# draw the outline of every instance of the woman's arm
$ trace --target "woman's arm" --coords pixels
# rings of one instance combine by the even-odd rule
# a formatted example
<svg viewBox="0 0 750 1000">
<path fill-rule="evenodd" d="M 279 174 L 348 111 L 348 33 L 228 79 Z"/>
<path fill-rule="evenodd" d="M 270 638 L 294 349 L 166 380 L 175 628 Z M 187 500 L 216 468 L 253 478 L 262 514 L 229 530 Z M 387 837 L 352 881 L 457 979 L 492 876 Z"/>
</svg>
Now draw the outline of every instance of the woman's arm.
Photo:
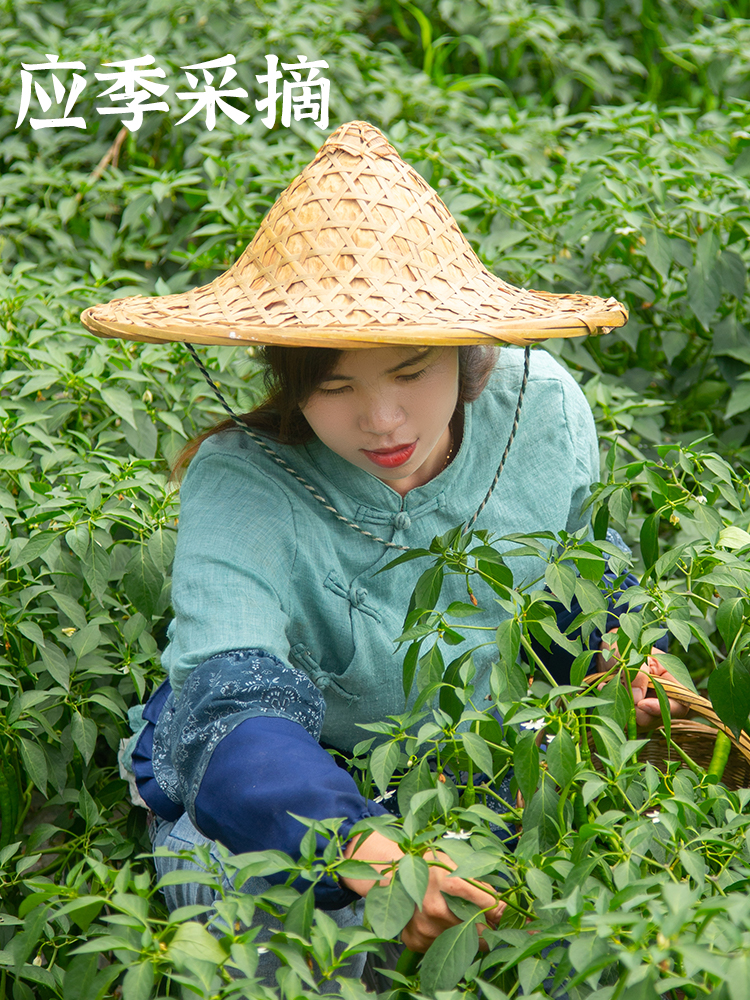
<svg viewBox="0 0 750 1000">
<path fill-rule="evenodd" d="M 157 778 L 159 759 L 168 761 L 174 772 L 179 795 L 196 827 L 208 837 L 219 841 L 235 853 L 275 848 L 298 859 L 300 841 L 307 828 L 290 814 L 316 819 L 343 818 L 342 836 L 359 820 L 385 812 L 384 808 L 362 797 L 353 779 L 318 742 L 324 709 L 323 696 L 305 674 L 259 649 L 231 651 L 214 657 L 197 667 L 186 680 L 181 696 L 168 717 L 158 723 L 154 738 Z M 354 900 L 353 893 L 329 878 L 316 887 L 316 904 L 326 909 L 339 908 Z M 319 837 L 320 851 L 327 845 L 325 838 Z"/>
</svg>

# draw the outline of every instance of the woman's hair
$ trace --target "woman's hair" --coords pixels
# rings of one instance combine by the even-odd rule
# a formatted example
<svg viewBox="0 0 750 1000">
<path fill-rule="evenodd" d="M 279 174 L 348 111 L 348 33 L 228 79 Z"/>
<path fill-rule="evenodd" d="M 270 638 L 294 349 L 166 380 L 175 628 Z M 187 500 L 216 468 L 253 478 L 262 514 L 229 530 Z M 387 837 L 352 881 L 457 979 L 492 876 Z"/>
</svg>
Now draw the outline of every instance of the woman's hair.
<svg viewBox="0 0 750 1000">
<path fill-rule="evenodd" d="M 261 352 L 266 399 L 253 410 L 239 416 L 248 426 L 272 437 L 282 444 L 301 445 L 315 436 L 304 416 L 301 409 L 316 389 L 333 372 L 341 351 L 336 349 L 295 347 L 265 346 Z M 458 347 L 459 384 L 456 411 L 462 413 L 465 404 L 474 401 L 484 389 L 497 359 L 499 349 L 493 346 L 474 345 Z M 228 430 L 240 428 L 230 419 L 226 419 L 189 442 L 177 456 L 173 470 L 173 477 L 180 477 L 204 440 L 213 435 Z"/>
</svg>

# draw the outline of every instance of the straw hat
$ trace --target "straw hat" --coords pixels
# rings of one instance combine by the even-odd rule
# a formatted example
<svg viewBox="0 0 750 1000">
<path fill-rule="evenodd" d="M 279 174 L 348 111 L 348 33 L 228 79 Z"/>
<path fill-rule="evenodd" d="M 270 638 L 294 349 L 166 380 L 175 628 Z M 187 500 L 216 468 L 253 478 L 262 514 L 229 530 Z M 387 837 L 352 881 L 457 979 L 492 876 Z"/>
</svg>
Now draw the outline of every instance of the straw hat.
<svg viewBox="0 0 750 1000">
<path fill-rule="evenodd" d="M 627 308 L 614 299 L 519 289 L 492 275 L 481 263 L 437 193 L 399 155 L 375 126 L 356 120 L 340 127 L 327 139 L 314 159 L 277 199 L 254 238 L 236 263 L 211 283 L 182 293 L 158 297 L 128 297 L 85 309 L 81 318 L 87 328 L 98 335 L 154 342 L 179 341 L 207 344 L 250 343 L 351 348 L 373 345 L 461 345 L 499 341 L 517 344 L 608 331 L 627 322 Z"/>
</svg>

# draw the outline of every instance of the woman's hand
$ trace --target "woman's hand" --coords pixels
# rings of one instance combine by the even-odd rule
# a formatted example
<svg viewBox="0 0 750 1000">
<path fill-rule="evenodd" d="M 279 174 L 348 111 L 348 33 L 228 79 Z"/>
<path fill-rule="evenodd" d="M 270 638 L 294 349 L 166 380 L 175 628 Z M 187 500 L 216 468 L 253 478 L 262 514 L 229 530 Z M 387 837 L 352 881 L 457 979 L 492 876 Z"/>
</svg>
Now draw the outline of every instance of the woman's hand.
<svg viewBox="0 0 750 1000">
<path fill-rule="evenodd" d="M 652 729 L 662 723 L 662 714 L 660 704 L 654 691 L 648 698 L 649 677 L 664 678 L 677 684 L 677 679 L 660 664 L 657 658 L 659 651 L 653 647 L 651 655 L 641 667 L 631 683 L 636 710 L 636 722 L 638 727 L 642 729 Z M 671 698 L 668 698 L 671 718 L 683 718 L 689 713 L 689 707 Z"/>
<path fill-rule="evenodd" d="M 497 901 L 492 889 L 487 885 L 486 891 L 462 879 L 452 877 L 450 871 L 436 865 L 430 865 L 429 883 L 421 908 L 415 907 L 412 917 L 402 932 L 403 943 L 412 951 L 425 952 L 442 931 L 461 922 L 450 909 L 442 893 L 459 896 L 484 909 L 490 908 L 485 915 L 484 924 L 478 924 L 479 932 L 486 925 L 495 926 L 505 908 L 505 903 Z M 357 840 L 351 841 L 344 852 L 346 857 L 368 862 L 381 871 L 404 855 L 396 845 L 381 834 L 373 832 L 361 846 L 357 847 Z M 342 883 L 362 896 L 366 896 L 377 881 L 342 878 Z M 453 870 L 456 866 L 445 853 L 438 851 L 425 854 L 426 861 L 437 861 Z M 393 874 L 389 872 L 379 884 L 386 885 Z"/>
<path fill-rule="evenodd" d="M 631 684 L 636 710 L 636 721 L 638 728 L 647 730 L 657 727 L 662 721 L 661 707 L 655 693 L 651 697 L 647 696 L 649 677 L 664 678 L 677 684 L 677 679 L 662 666 L 658 659 L 660 650 L 653 646 L 651 654 L 632 680 Z M 603 638 L 598 656 L 598 669 L 604 671 L 614 666 L 617 653 L 617 646 Z M 668 698 L 671 718 L 683 718 L 690 712 L 688 707 L 673 699 Z"/>
</svg>

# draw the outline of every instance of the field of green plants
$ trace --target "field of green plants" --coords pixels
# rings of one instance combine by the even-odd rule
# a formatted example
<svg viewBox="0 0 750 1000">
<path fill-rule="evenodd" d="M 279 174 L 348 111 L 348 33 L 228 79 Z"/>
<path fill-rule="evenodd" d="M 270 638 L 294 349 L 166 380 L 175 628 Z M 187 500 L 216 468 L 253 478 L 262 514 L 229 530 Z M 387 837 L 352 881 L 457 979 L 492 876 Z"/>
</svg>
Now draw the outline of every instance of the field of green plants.
<svg viewBox="0 0 750 1000">
<path fill-rule="evenodd" d="M 750 790 L 727 788 L 718 755 L 709 768 L 674 747 L 669 765 L 638 763 L 642 741 L 622 684 L 586 688 L 582 642 L 558 634 L 550 602 L 580 600 L 584 631 L 602 623 L 606 601 L 598 586 L 606 556 L 617 573 L 632 567 L 643 581 L 620 624 L 618 669 L 633 671 L 667 628 L 672 640 L 663 662 L 689 687 L 704 693 L 735 738 L 750 727 L 750 333 L 747 271 L 750 255 L 750 3 L 712 0 L 406 0 L 111 0 L 101 3 L 0 0 L 0 998 L 53 1000 L 265 997 L 366 996 L 363 984 L 338 973 L 346 958 L 397 938 L 427 886 L 426 852 L 434 843 L 453 858 L 462 877 L 491 883 L 509 906 L 479 953 L 476 908 L 452 901 L 462 922 L 440 936 L 423 958 L 406 953 L 392 979 L 394 1000 L 538 997 L 646 1000 L 717 994 L 720 1000 L 750 999 Z M 519 286 L 616 296 L 630 308 L 630 322 L 606 337 L 547 344 L 579 381 L 596 416 L 602 450 L 602 482 L 591 495 L 594 539 L 538 535 L 517 541 L 546 558 L 545 580 L 524 591 L 513 589 L 512 556 L 500 557 L 490 536 L 448 533 L 414 564 L 416 593 L 399 641 L 406 650 L 404 689 L 419 691 L 413 709 L 364 735 L 358 758 L 366 791 L 397 794 L 401 816 L 368 821 L 406 853 L 390 883 L 368 894 L 365 926 L 340 930 L 293 881 L 299 874 L 312 885 L 328 871 L 361 878 L 363 863 L 343 861 L 333 820 L 325 854 L 315 855 L 315 823 L 296 860 L 272 851 L 225 861 L 239 887 L 249 875 L 288 871 L 289 880 L 261 898 L 228 893 L 218 909 L 232 932 L 210 934 L 195 907 L 167 914 L 153 875 L 143 809 L 132 807 L 115 758 L 129 713 L 160 682 L 179 503 L 168 465 L 188 439 L 222 416 L 183 347 L 97 341 L 78 322 L 82 308 L 117 294 L 178 292 L 213 279 L 243 251 L 268 208 L 327 135 L 308 120 L 267 129 L 255 107 L 268 54 L 326 60 L 331 84 L 330 129 L 356 117 L 375 123 L 440 194 L 489 268 Z M 48 52 L 85 64 L 86 87 L 75 106 L 87 128 L 32 129 L 28 115 L 18 127 L 22 64 L 40 63 Z M 493 705 L 472 703 L 470 602 L 444 607 L 441 582 L 451 572 L 486 581 L 513 617 L 487 638 L 498 646 Z M 147 111 L 140 129 L 122 133 L 122 117 L 97 113 L 102 63 L 150 55 L 166 70 L 168 112 Z M 241 125 L 220 114 L 212 131 L 200 114 L 179 125 L 183 66 L 232 54 L 250 117 Z M 250 409 L 262 388 L 252 351 L 206 347 L 201 354 L 238 410 Z M 280 914 L 285 927 L 268 945 L 284 962 L 275 991 L 257 985 L 254 906 Z M 576 658 L 570 685 L 558 687 L 533 655 L 532 640 L 566 643 Z M 604 538 L 612 525 L 634 549 L 632 563 Z M 515 774 L 511 802 L 498 802 L 497 789 L 511 766 Z"/>
</svg>

